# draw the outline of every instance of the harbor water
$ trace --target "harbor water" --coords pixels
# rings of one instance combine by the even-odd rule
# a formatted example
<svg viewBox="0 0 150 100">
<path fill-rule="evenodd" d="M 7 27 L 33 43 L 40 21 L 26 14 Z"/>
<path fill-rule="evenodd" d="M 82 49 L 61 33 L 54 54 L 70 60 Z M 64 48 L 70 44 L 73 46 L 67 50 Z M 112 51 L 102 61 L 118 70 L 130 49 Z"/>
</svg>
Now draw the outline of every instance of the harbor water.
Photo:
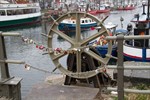
<svg viewBox="0 0 150 100">
<path fill-rule="evenodd" d="M 21 82 L 21 92 L 22 98 L 23 98 L 29 94 L 33 86 L 38 83 L 45 81 L 46 77 L 51 75 L 51 73 L 50 72 L 55 68 L 53 63 L 51 59 L 48 54 L 44 55 L 42 54 L 47 52 L 37 48 L 35 44 L 31 44 L 23 42 L 21 37 L 5 37 L 6 49 L 7 53 L 7 57 L 8 59 L 21 60 L 26 62 L 26 64 L 28 64 L 34 67 L 38 68 L 49 71 L 47 72 L 41 70 L 37 70 L 32 68 L 30 70 L 26 70 L 24 64 L 17 65 L 15 64 L 9 64 L 9 68 L 10 76 L 20 77 L 24 79 Z M 47 47 L 47 37 L 41 35 L 41 33 L 47 34 L 44 29 L 48 29 L 46 30 L 49 31 L 49 26 L 51 25 L 50 23 L 46 24 L 48 26 L 45 28 L 43 24 L 42 22 L 42 24 L 33 26 L 23 27 L 19 27 L 11 29 L 4 29 L 0 31 L 9 32 L 17 32 L 21 33 L 24 37 L 28 37 L 28 38 L 33 40 L 37 42 L 38 44 L 43 45 L 46 47 Z M 134 14 L 139 13 L 141 14 L 142 12 L 142 7 L 138 8 L 134 9 L 136 10 L 129 11 L 125 11 L 111 12 L 109 16 L 106 20 L 105 23 L 111 22 L 115 24 L 118 24 L 118 29 L 122 28 L 126 29 L 128 23 L 132 23 L 130 21 L 134 16 Z M 58 46 L 60 45 L 65 47 L 66 46 L 65 41 L 63 41 L 60 39 L 58 37 L 54 43 L 57 47 Z M 120 19 L 122 16 L 124 19 L 124 20 L 121 24 Z M 85 34 L 84 32 L 84 36 L 86 36 L 91 33 L 86 32 Z M 56 71 L 56 74 L 59 74 L 59 71 Z M 63 63 L 63 58 L 62 61 Z M 64 65 L 66 64 L 65 62 Z"/>
</svg>

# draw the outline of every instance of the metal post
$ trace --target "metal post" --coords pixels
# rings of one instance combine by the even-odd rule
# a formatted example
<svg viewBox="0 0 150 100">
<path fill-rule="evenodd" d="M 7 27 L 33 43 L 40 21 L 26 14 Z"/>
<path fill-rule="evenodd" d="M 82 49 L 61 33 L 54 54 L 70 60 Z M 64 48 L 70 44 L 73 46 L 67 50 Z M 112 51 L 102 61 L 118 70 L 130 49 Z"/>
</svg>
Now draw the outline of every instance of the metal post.
<svg viewBox="0 0 150 100">
<path fill-rule="evenodd" d="M 149 5 L 150 7 L 150 1 L 148 0 L 148 5 L 147 16 L 147 20 L 149 20 L 149 16 L 150 12 L 149 13 L 150 9 Z"/>
<path fill-rule="evenodd" d="M 10 78 L 8 67 L 8 64 L 6 63 L 0 63 L 1 73 L 1 80 L 2 82 L 5 78 L 6 79 Z M 3 60 L 7 59 L 6 55 L 5 44 L 4 40 L 4 36 L 0 35 L 0 60 Z M 2 33 L 3 32 L 0 33 L 1 35 Z"/>
<path fill-rule="evenodd" d="M 141 4 L 143 5 L 143 15 L 147 14 L 145 12 L 145 4 Z"/>
<path fill-rule="evenodd" d="M 20 92 L 21 85 L 20 81 L 23 79 L 20 78 L 10 77 L 9 73 L 8 64 L 9 63 L 19 64 L 23 64 L 26 63 L 22 61 L 8 60 L 7 59 L 5 44 L 4 36 L 18 36 L 21 34 L 17 33 L 4 33 L 0 32 L 0 72 L 1 70 L 0 75 L 1 75 L 0 78 L 0 97 L 5 97 L 11 100 L 13 99 L 14 100 L 21 100 L 21 90 Z"/>
<path fill-rule="evenodd" d="M 123 61 L 123 44 L 124 36 L 122 35 L 118 35 L 117 37 L 118 47 L 117 45 L 118 51 L 118 64 L 117 68 L 118 72 L 117 77 L 118 91 L 118 100 L 124 100 L 124 71 L 123 66 L 124 68 Z"/>
</svg>

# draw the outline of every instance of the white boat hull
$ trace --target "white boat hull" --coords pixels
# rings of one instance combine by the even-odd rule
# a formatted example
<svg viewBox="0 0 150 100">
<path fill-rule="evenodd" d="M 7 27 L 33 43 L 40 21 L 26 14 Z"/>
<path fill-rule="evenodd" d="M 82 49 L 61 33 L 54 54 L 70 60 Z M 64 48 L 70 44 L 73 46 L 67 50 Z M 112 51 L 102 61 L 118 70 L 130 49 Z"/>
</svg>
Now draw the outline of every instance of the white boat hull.
<svg viewBox="0 0 150 100">
<path fill-rule="evenodd" d="M 137 48 L 132 46 L 126 45 L 124 45 L 123 48 L 123 52 L 125 60 L 133 61 L 137 61 L 148 62 L 150 61 L 150 48 Z"/>
</svg>

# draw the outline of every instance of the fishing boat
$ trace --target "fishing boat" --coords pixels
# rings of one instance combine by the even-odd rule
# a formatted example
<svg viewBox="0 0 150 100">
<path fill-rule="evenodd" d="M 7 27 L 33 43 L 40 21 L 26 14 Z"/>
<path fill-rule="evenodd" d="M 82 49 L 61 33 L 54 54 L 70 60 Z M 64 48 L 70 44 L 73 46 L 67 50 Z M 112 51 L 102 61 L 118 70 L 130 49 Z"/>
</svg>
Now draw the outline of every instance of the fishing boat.
<svg viewBox="0 0 150 100">
<path fill-rule="evenodd" d="M 21 2 L 11 2 L 11 3 L 6 1 L 0 2 L 0 28 L 2 28 L 10 26 L 18 26 L 24 24 L 32 24 L 40 21 L 41 15 L 41 11 L 40 11 L 41 9 L 39 5 L 39 3 L 24 2 L 21 0 Z"/>
<path fill-rule="evenodd" d="M 98 14 L 103 13 L 109 13 L 111 9 L 109 5 L 108 4 L 104 4 L 102 5 L 101 5 L 97 11 L 97 13 L 100 13 Z"/>
<path fill-rule="evenodd" d="M 127 1 L 123 0 L 125 1 L 121 1 L 116 10 L 134 10 L 136 8 L 136 4 L 132 1 L 132 2 L 129 0 Z"/>
<path fill-rule="evenodd" d="M 117 10 L 134 10 L 136 7 L 133 5 L 127 5 L 125 6 L 121 6 L 117 7 Z"/>
<path fill-rule="evenodd" d="M 150 39 L 139 40 L 135 40 L 134 39 L 130 40 L 126 40 L 123 46 L 123 50 L 124 56 L 125 59 L 131 61 L 149 62 L 150 62 Z M 143 9 L 143 13 L 141 15 L 137 14 L 134 17 L 131 22 L 135 23 L 135 27 L 133 31 L 132 33 L 131 31 L 131 35 L 142 35 L 140 36 L 146 35 L 150 35 L 149 31 L 150 27 L 149 9 L 149 5 L 147 8 L 147 12 L 146 10 L 147 13 L 145 13 L 145 9 Z M 148 1 L 149 3 L 149 0 Z"/>
<path fill-rule="evenodd" d="M 62 31 L 75 31 L 76 27 L 76 19 L 74 18 L 68 18 L 70 19 L 66 19 L 61 22 L 58 27 L 59 30 Z M 90 18 L 82 18 L 81 17 L 80 22 L 81 31 L 83 31 L 91 28 L 97 26 L 97 23 Z"/>
<path fill-rule="evenodd" d="M 109 5 L 105 4 L 101 5 L 99 7 L 95 7 L 94 9 L 91 9 L 87 12 L 94 15 L 99 14 L 105 13 L 109 13 L 111 9 Z"/>
<path fill-rule="evenodd" d="M 89 44 L 91 44 L 95 45 L 96 42 L 96 44 L 95 48 L 97 52 L 98 52 L 101 57 L 105 57 L 108 51 L 108 45 L 106 40 L 104 38 L 106 37 L 103 35 L 101 36 L 95 40 L 90 42 Z M 115 35 L 116 35 L 116 27 L 119 25 L 115 24 L 114 24 L 110 22 L 108 24 L 104 24 L 104 25 L 108 31 L 110 36 Z M 115 56 L 116 58 L 117 54 L 117 47 L 116 43 L 113 43 L 112 50 L 112 56 Z M 97 29 L 99 32 L 100 28 L 101 27 L 99 27 L 95 29 Z"/>
<path fill-rule="evenodd" d="M 87 12 L 91 14 L 93 15 L 96 15 L 97 14 L 97 10 L 91 10 Z"/>
</svg>

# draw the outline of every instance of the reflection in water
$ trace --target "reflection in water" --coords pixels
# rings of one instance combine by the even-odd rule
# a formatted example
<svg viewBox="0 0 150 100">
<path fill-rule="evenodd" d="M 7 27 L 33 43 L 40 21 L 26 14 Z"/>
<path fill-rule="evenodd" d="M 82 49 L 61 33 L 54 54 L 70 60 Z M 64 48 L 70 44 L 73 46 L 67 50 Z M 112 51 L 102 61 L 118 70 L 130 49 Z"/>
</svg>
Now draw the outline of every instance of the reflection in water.
<svg viewBox="0 0 150 100">
<path fill-rule="evenodd" d="M 97 30 L 93 30 L 89 29 L 88 30 L 81 32 L 81 39 L 85 39 L 91 36 L 92 35 L 97 33 Z M 65 32 L 63 33 L 72 38 L 75 38 L 76 33 L 74 32 Z M 57 37 L 58 41 L 66 41 L 60 36 Z"/>
<path fill-rule="evenodd" d="M 66 34 L 68 36 L 72 38 L 75 38 L 75 32 L 64 32 L 64 34 Z M 58 41 L 66 41 L 60 36 L 57 37 Z"/>
<path fill-rule="evenodd" d="M 32 25 L 28 24 L 16 26 L 12 26 L 1 28 L 0 27 L 0 31 L 6 32 L 7 31 L 13 31 L 14 29 L 14 31 L 18 30 L 27 29 L 32 27 L 32 28 L 36 27 L 41 26 L 41 23 L 36 23 L 34 24 L 30 24 Z"/>
</svg>

